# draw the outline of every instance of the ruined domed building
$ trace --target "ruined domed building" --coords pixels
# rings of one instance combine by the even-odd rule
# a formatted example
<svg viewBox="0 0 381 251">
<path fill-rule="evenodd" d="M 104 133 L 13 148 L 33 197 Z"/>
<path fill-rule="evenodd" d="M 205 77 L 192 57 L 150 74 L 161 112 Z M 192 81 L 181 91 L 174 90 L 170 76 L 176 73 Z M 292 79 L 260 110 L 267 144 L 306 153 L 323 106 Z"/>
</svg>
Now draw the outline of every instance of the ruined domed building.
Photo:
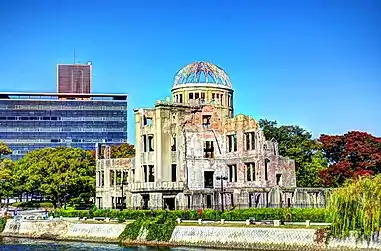
<svg viewBox="0 0 381 251">
<path fill-rule="evenodd" d="M 255 207 L 325 206 L 324 191 L 317 189 L 296 189 L 295 164 L 293 160 L 279 155 L 276 140 L 266 139 L 257 122 L 252 117 L 240 114 L 236 115 L 233 104 L 234 96 L 231 80 L 224 70 L 216 65 L 206 62 L 195 62 L 180 69 L 175 76 L 172 87 L 172 98 L 165 101 L 156 101 L 154 108 L 144 109 L 135 109 L 136 149 L 136 157 L 131 159 L 110 159 L 107 148 L 98 147 L 96 205 L 100 208 L 118 208 L 124 201 L 126 208 L 162 209 L 227 208 L 238 207 L 242 208 Z"/>
</svg>

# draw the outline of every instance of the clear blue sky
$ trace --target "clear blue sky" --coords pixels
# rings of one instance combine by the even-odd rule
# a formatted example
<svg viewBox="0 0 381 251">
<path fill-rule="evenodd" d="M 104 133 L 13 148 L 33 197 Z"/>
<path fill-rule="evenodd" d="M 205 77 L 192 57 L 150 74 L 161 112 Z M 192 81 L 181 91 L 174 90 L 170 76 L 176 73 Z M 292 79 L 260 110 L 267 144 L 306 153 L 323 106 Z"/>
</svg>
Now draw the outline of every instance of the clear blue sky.
<svg viewBox="0 0 381 251">
<path fill-rule="evenodd" d="M 230 75 L 235 91 L 235 103 L 236 113 L 251 114 L 255 119 L 265 118 L 276 120 L 281 124 L 298 124 L 317 136 L 322 133 L 342 134 L 350 130 L 366 131 L 381 137 L 381 0 L 356 0 L 254 1 L 226 1 L 220 0 L 198 1 L 149 1 L 107 0 L 101 1 L 1 0 L 0 8 L 0 91 L 56 92 L 56 63 L 72 63 L 74 47 L 80 62 L 92 61 L 94 68 L 93 92 L 129 93 L 129 140 L 135 143 L 135 135 L 132 108 L 151 107 L 156 99 L 163 99 L 169 95 L 173 77 L 179 68 L 194 61 L 203 60 L 218 64 Z"/>
</svg>

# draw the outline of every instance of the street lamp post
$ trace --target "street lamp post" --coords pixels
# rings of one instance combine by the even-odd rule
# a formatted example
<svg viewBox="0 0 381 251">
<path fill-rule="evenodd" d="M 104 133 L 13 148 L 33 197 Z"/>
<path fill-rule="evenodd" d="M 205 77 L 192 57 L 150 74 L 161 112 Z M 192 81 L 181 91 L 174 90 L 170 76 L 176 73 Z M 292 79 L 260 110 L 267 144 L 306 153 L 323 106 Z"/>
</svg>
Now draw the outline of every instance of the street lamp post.
<svg viewBox="0 0 381 251">
<path fill-rule="evenodd" d="M 125 205 L 124 200 L 124 185 L 127 184 L 125 185 L 129 184 L 122 181 L 122 182 L 118 184 L 121 185 L 122 200 L 121 210 L 125 209 L 124 208 L 124 203 Z"/>
<path fill-rule="evenodd" d="M 224 190 L 223 185 L 223 181 L 229 179 L 225 176 L 220 175 L 222 176 L 217 176 L 216 179 L 221 181 L 221 199 L 222 206 L 221 208 L 223 212 L 224 210 L 224 195 L 223 197 Z"/>
</svg>

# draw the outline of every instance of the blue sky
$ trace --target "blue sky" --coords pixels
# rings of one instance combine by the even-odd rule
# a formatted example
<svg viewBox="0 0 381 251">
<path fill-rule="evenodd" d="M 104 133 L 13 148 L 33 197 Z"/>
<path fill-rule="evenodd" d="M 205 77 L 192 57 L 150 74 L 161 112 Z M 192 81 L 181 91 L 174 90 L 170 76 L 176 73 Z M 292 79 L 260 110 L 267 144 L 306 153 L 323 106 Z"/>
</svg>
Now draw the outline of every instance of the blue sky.
<svg viewBox="0 0 381 251">
<path fill-rule="evenodd" d="M 135 143 L 135 137 L 132 109 L 139 107 L 151 107 L 157 99 L 164 99 L 169 96 L 173 77 L 180 68 L 189 63 L 201 60 L 209 61 L 223 67 L 231 78 L 235 92 L 235 113 L 251 114 L 256 119 L 265 118 L 276 120 L 281 124 L 297 124 L 312 132 L 315 137 L 323 133 L 342 134 L 350 130 L 366 131 L 381 137 L 381 14 L 381 1 L 360 0 L 258 1 L 225 1 L 221 0 L 197 1 L 112 1 L 99 1 L 2 0 L 0 7 L 0 91 L 56 92 L 56 63 L 72 63 L 74 47 L 78 61 L 85 63 L 90 59 L 93 63 L 93 92 L 129 93 L 129 140 Z"/>
</svg>

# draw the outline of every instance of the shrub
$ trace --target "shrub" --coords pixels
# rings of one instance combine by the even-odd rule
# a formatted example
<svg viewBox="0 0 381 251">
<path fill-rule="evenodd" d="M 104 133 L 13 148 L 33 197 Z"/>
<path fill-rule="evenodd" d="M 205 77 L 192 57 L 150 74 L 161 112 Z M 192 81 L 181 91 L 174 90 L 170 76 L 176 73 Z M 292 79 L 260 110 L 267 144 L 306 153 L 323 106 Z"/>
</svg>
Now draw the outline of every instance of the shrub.
<svg viewBox="0 0 381 251">
<path fill-rule="evenodd" d="M 244 221 L 252 217 L 258 220 L 279 220 L 301 222 L 308 220 L 315 222 L 330 222 L 326 209 L 322 208 L 251 208 L 249 209 L 238 209 L 226 211 L 207 209 L 202 211 L 202 219 L 207 220 L 218 220 L 222 219 L 229 220 L 235 220 Z M 94 217 L 103 217 L 116 218 L 120 220 L 135 219 L 147 217 L 150 217 L 152 211 L 148 210 L 100 210 L 98 209 L 92 212 Z M 187 220 L 198 220 L 198 215 L 196 210 L 175 210 L 171 211 L 159 210 L 154 212 L 155 217 L 158 217 L 169 214 L 174 218 L 181 218 Z M 68 210 L 57 210 L 55 216 L 72 217 L 89 217 L 89 211 L 85 210 L 75 210 L 72 209 Z"/>
<path fill-rule="evenodd" d="M 0 218 L 0 233 L 2 233 L 5 228 L 6 224 L 6 218 Z"/>
<path fill-rule="evenodd" d="M 27 202 L 18 202 L 12 203 L 13 208 L 14 207 L 25 208 L 52 208 L 54 207 L 52 203 L 50 202 L 43 202 L 29 201 Z"/>
<path fill-rule="evenodd" d="M 142 232 L 143 230 L 147 231 L 146 241 L 168 241 L 171 237 L 174 229 L 176 225 L 176 213 L 163 213 L 153 218 L 145 216 L 141 216 L 136 220 L 132 223 L 126 225 L 125 229 L 119 237 L 119 241 L 128 240 L 136 240 Z"/>
</svg>

